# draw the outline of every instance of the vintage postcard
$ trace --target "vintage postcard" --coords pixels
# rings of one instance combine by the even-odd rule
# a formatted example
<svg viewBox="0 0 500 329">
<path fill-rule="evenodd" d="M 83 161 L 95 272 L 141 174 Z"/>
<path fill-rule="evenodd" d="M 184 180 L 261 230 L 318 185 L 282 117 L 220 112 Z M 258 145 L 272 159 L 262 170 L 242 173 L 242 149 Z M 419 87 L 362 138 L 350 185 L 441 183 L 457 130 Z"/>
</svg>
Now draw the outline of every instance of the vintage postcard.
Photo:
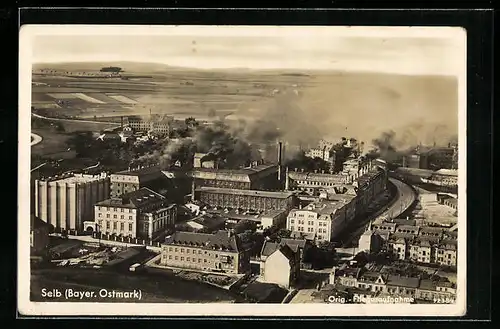
<svg viewBox="0 0 500 329">
<path fill-rule="evenodd" d="M 221 316 L 225 317 L 392 316 L 460 316 L 466 312 L 466 30 L 449 27 L 275 26 L 141 26 L 27 25 L 20 28 L 18 308 L 21 315 L 54 316 Z"/>
</svg>

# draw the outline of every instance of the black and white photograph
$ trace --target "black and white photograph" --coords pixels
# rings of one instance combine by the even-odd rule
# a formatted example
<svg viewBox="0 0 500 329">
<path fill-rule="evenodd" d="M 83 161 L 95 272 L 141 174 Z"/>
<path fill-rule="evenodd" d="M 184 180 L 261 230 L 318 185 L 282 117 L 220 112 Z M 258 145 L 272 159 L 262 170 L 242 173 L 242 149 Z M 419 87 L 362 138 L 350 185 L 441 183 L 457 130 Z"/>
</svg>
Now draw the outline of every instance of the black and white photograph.
<svg viewBox="0 0 500 329">
<path fill-rule="evenodd" d="M 269 316 L 460 316 L 466 312 L 466 30 L 456 27 L 268 26 L 24 25 L 20 31 L 18 282 L 18 309 L 23 315 Z"/>
</svg>

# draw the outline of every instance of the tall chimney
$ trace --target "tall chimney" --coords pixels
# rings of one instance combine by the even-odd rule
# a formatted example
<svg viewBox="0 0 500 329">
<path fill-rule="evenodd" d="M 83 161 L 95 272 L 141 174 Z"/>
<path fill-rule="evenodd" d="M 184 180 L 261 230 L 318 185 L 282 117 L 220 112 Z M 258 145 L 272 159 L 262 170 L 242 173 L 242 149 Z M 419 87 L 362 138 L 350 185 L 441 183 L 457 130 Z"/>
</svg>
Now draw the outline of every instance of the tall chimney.
<svg viewBox="0 0 500 329">
<path fill-rule="evenodd" d="M 119 117 L 121 118 L 121 129 L 123 129 L 123 116 Z"/>
<path fill-rule="evenodd" d="M 278 144 L 278 180 L 281 181 L 282 179 L 281 174 L 282 168 L 282 144 L 281 140 Z"/>
<path fill-rule="evenodd" d="M 195 182 L 194 177 L 192 181 L 191 192 L 191 201 L 194 202 L 195 200 Z"/>
</svg>

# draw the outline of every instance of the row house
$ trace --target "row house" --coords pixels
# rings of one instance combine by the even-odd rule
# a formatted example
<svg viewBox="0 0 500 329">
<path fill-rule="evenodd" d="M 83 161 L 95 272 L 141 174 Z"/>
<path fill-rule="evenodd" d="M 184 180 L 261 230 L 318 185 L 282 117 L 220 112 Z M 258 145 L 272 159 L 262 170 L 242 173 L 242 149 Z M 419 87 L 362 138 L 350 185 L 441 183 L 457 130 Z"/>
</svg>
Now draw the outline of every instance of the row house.
<svg viewBox="0 0 500 329">
<path fill-rule="evenodd" d="M 358 295 L 362 297 L 379 296 L 385 295 L 407 297 L 423 300 L 436 302 L 447 303 L 455 300 L 456 290 L 455 284 L 448 282 L 426 280 L 422 280 L 417 277 L 410 277 L 398 275 L 394 275 L 373 271 L 368 271 L 364 268 L 353 268 L 346 266 L 338 268 L 334 267 L 330 275 L 329 284 L 342 286 L 356 289 Z"/>
</svg>

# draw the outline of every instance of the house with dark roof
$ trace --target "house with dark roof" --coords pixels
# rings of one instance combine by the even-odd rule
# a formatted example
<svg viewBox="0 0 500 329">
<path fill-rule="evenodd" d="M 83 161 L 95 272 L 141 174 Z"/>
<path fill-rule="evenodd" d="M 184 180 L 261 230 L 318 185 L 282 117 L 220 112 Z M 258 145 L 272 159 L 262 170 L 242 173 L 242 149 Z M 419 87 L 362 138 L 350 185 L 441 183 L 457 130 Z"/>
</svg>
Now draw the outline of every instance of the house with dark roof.
<svg viewBox="0 0 500 329">
<path fill-rule="evenodd" d="M 441 303 L 449 303 L 455 301 L 456 287 L 453 283 L 449 282 L 444 282 L 428 280 L 421 280 L 420 284 L 416 292 L 415 298 L 422 300 L 437 302 L 437 301 L 441 301 Z"/>
<path fill-rule="evenodd" d="M 270 243 L 265 246 L 263 246 L 264 260 L 261 260 L 261 276 L 264 281 L 268 283 L 273 283 L 288 289 L 290 287 L 297 281 L 300 273 L 300 253 L 297 245 L 295 245 L 295 251 L 289 246 L 286 244 L 274 243 Z"/>
<path fill-rule="evenodd" d="M 232 235 L 226 231 L 219 231 L 214 234 L 187 232 L 176 232 L 167 238 L 161 249 L 161 265 L 170 267 L 187 269 L 197 271 L 215 272 L 231 274 L 240 274 L 247 273 L 250 269 L 250 259 L 248 251 L 242 245 L 240 238 L 236 235 Z"/>
</svg>

